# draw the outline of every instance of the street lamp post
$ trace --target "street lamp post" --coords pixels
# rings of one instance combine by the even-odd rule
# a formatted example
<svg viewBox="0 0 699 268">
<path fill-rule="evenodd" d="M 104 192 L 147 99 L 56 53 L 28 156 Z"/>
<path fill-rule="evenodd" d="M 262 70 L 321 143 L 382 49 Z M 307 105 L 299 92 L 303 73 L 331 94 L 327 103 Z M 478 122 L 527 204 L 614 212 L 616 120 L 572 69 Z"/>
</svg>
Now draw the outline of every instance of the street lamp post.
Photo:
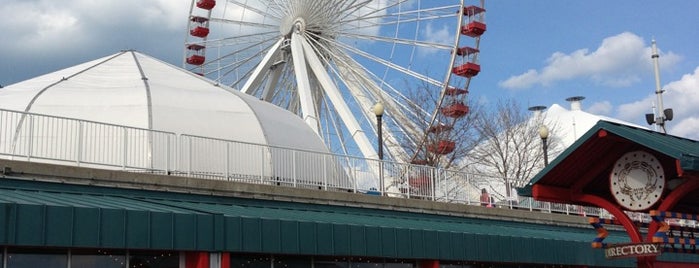
<svg viewBox="0 0 699 268">
<path fill-rule="evenodd" d="M 382 103 L 378 101 L 373 108 L 373 111 L 376 116 L 377 120 L 377 125 L 378 147 L 378 156 L 379 160 L 383 160 L 383 148 L 382 127 L 382 118 L 384 111 L 384 107 Z"/>
<path fill-rule="evenodd" d="M 379 182 L 380 192 L 383 196 L 384 191 L 383 164 L 383 148 L 382 125 L 382 118 L 384 111 L 384 107 L 381 102 L 377 102 L 372 109 L 377 119 L 377 129 L 378 147 L 379 169 Z"/>
<path fill-rule="evenodd" d="M 549 129 L 544 125 L 543 125 L 539 128 L 538 132 L 541 139 L 542 140 L 544 157 L 545 166 L 548 166 L 548 145 L 547 141 L 549 134 Z"/>
</svg>

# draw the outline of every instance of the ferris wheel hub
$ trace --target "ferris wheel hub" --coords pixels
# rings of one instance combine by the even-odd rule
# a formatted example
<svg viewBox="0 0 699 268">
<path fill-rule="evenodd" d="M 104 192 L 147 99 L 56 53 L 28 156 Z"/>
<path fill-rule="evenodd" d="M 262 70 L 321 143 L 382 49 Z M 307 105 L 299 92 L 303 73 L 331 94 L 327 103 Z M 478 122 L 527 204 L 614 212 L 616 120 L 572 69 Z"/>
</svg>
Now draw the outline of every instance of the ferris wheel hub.
<svg viewBox="0 0 699 268">
<path fill-rule="evenodd" d="M 280 24 L 280 33 L 284 36 L 289 36 L 293 33 L 295 32 L 300 33 L 304 32 L 306 29 L 306 20 L 302 17 L 298 17 L 296 18 L 285 18 Z"/>
</svg>

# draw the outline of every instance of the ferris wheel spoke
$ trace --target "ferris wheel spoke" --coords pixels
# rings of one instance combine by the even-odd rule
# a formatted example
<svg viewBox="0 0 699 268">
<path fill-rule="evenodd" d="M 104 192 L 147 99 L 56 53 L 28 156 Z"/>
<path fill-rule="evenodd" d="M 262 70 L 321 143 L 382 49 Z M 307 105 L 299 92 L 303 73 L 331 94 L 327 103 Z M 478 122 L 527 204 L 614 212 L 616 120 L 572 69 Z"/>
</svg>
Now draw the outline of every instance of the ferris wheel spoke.
<svg viewBox="0 0 699 268">
<path fill-rule="evenodd" d="M 205 66 L 214 66 L 219 65 L 218 68 L 222 70 L 228 70 L 223 73 L 223 77 L 228 76 L 231 72 L 236 71 L 238 67 L 248 64 L 254 59 L 259 58 L 269 50 L 274 44 L 273 44 L 263 49 L 261 49 L 255 53 L 251 53 L 245 58 L 238 60 L 236 60 L 230 63 L 225 63 L 226 60 L 238 55 L 233 52 L 222 56 L 215 59 L 206 64 Z M 264 40 L 264 41 L 252 44 L 246 47 L 241 49 L 241 51 L 245 51 L 250 50 L 257 47 L 262 44 L 266 43 L 271 40 Z M 253 69 L 250 69 L 247 73 L 238 79 L 234 80 L 236 81 L 229 86 L 234 87 L 243 79 L 248 77 L 252 73 Z M 215 81 L 222 82 L 220 78 Z"/>
<path fill-rule="evenodd" d="M 315 53 L 313 48 L 304 39 L 300 39 L 301 43 L 306 53 L 304 54 L 310 65 L 318 81 L 323 87 L 324 91 L 342 119 L 354 139 L 357 143 L 360 149 L 364 155 L 375 155 L 376 152 L 367 137 L 360 125 L 356 120 L 348 106 L 344 100 L 340 91 L 332 81 L 325 69 L 322 63 Z M 292 50 L 294 47 L 294 41 L 292 38 Z"/>
<path fill-rule="evenodd" d="M 248 44 L 253 43 L 258 44 L 263 43 L 268 41 L 272 41 L 279 38 L 279 32 L 276 30 L 272 31 L 251 33 L 253 34 L 238 35 L 234 37 L 221 38 L 215 39 L 209 39 L 204 42 L 192 42 L 198 44 L 206 44 L 207 48 L 213 48 L 228 47 L 243 44 Z"/>
<path fill-rule="evenodd" d="M 369 18 L 375 15 L 385 11 L 389 9 L 401 5 L 409 0 L 397 0 L 392 3 L 387 3 L 390 1 L 380 2 L 381 1 L 375 2 L 378 6 L 374 7 L 369 4 L 373 1 L 366 1 L 361 3 L 355 7 L 346 12 L 347 16 L 340 19 L 339 22 L 344 22 L 344 18 L 351 16 L 357 18 L 365 18 L 363 19 Z M 368 12 L 362 13 L 363 9 L 367 10 Z M 382 6 L 379 5 L 385 4 Z"/>
<path fill-rule="evenodd" d="M 301 35 L 301 34 L 294 32 L 291 37 L 291 51 L 297 83 L 297 89 L 299 96 L 300 106 L 301 104 L 302 117 L 304 120 L 315 132 L 320 134 L 318 126 L 318 115 L 313 100 L 313 95 L 309 79 L 309 75 L 307 68 L 306 60 L 303 56 L 309 57 L 305 55 L 303 46 L 305 41 Z"/>
<path fill-rule="evenodd" d="M 402 122 L 404 126 L 408 126 L 409 133 L 417 129 L 413 123 L 406 118 L 402 111 L 398 111 L 395 99 L 391 95 L 382 94 L 381 90 L 358 63 L 346 54 L 339 52 L 335 61 L 338 68 L 337 74 L 352 93 L 352 95 L 356 102 L 360 104 L 362 115 L 369 120 L 372 106 L 376 101 L 381 100 L 385 102 L 385 106 L 388 112 L 394 120 L 398 120 Z M 404 152 L 402 147 L 398 146 L 390 151 L 403 159 L 407 159 L 407 153 Z M 393 144 L 399 144 L 396 136 L 391 129 L 386 129 L 387 140 L 392 141 Z M 412 136 L 417 133 L 411 133 Z"/>
<path fill-rule="evenodd" d="M 241 91 L 247 94 L 251 94 L 252 89 L 257 88 L 262 80 L 265 71 L 269 69 L 273 63 L 273 59 L 279 58 L 280 51 L 279 49 L 284 39 L 280 39 L 269 49 L 264 57 L 254 70 L 250 77 L 247 80 L 240 90 Z"/>
<path fill-rule="evenodd" d="M 343 36 L 366 40 L 376 41 L 380 41 L 388 43 L 402 44 L 421 47 L 432 48 L 447 50 L 453 50 L 453 45 L 443 44 L 439 43 L 416 40 L 411 39 L 407 39 L 388 37 L 372 35 L 368 35 L 346 32 L 342 34 Z"/>
<path fill-rule="evenodd" d="M 385 14 L 369 14 L 359 15 L 355 17 L 349 17 L 338 22 L 346 24 L 357 22 L 361 22 L 365 23 L 369 26 L 377 26 L 411 23 L 419 21 L 431 21 L 449 18 L 453 18 L 459 15 L 455 10 L 458 10 L 458 5 L 435 8 L 430 8 L 417 10 L 393 12 Z"/>
<path fill-rule="evenodd" d="M 221 23 L 238 25 L 243 26 L 248 26 L 267 29 L 278 29 L 277 25 L 247 21 L 243 20 L 228 19 L 216 18 L 209 19 L 213 22 L 217 22 Z"/>
<path fill-rule="evenodd" d="M 228 2 L 240 7 L 245 11 L 251 11 L 259 15 L 264 17 L 268 15 L 270 15 L 269 17 L 279 22 L 282 14 L 277 13 L 275 9 L 271 8 L 267 8 L 268 10 L 267 12 L 247 3 L 248 1 L 243 2 L 236 0 L 228 0 Z"/>
<path fill-rule="evenodd" d="M 339 46 L 349 51 L 378 63 L 382 64 L 392 69 L 400 72 L 428 83 L 437 86 L 442 86 L 442 82 L 424 75 L 417 72 L 384 59 L 378 57 L 359 49 L 342 43 L 338 43 Z"/>
<path fill-rule="evenodd" d="M 330 57 L 335 59 L 335 64 L 340 65 L 348 65 L 347 70 L 351 70 L 353 79 L 351 80 L 359 80 L 358 85 L 362 85 L 364 86 L 355 88 L 365 88 L 372 97 L 377 99 L 382 98 L 389 98 L 393 103 L 392 107 L 400 107 L 408 111 L 408 113 L 415 113 L 405 105 L 417 107 L 421 106 L 415 104 L 398 90 L 390 84 L 385 82 L 369 70 L 368 70 L 345 53 L 340 51 L 333 50 L 326 46 L 324 46 L 318 42 L 315 42 L 314 48 L 318 53 L 334 55 L 335 56 Z M 382 81 L 381 84 L 390 89 L 390 93 L 387 96 L 374 81 Z M 422 115 L 415 114 L 416 117 L 430 114 L 418 107 L 417 112 L 422 112 Z M 363 93 L 355 92 L 354 97 Z M 411 122 L 405 122 L 405 125 L 411 125 Z M 394 95 L 398 97 L 400 100 L 396 99 Z M 320 49 L 324 49 L 323 53 Z M 348 80 L 346 76 L 344 80 Z M 406 102 L 406 105 L 401 104 Z M 329 61 L 327 64 L 330 65 Z"/>
<path fill-rule="evenodd" d="M 368 5 L 373 0 L 364 0 L 361 2 L 353 1 L 349 3 L 348 4 L 344 10 L 346 11 L 342 13 L 345 15 L 339 18 L 338 17 L 338 21 L 341 21 L 348 17 L 353 16 L 357 12 L 358 12 L 364 7 Z"/>
<path fill-rule="evenodd" d="M 267 83 L 265 86 L 262 96 L 262 100 L 269 102 L 273 99 L 275 91 L 276 90 L 274 90 L 279 83 L 280 78 L 282 77 L 282 73 L 283 67 L 281 66 L 272 66 L 271 74 L 269 80 L 268 78 Z M 253 93 L 247 93 L 253 95 L 255 94 Z"/>
</svg>

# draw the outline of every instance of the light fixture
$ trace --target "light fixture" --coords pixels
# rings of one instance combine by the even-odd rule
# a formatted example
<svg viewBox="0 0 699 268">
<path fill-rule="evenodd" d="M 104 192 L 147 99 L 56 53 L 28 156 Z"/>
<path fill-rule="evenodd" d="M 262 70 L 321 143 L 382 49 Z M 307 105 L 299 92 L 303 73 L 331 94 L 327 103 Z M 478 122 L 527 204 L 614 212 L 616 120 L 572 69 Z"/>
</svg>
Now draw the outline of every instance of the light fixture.
<svg viewBox="0 0 699 268">
<path fill-rule="evenodd" d="M 372 110 L 377 117 L 379 117 L 383 115 L 384 111 L 384 107 L 382 103 L 383 102 L 378 102 L 373 106 Z"/>
<path fill-rule="evenodd" d="M 538 130 L 540 138 L 541 138 L 543 147 L 544 159 L 545 166 L 548 166 L 548 147 L 547 140 L 549 136 L 549 129 L 544 125 L 542 125 Z"/>
</svg>

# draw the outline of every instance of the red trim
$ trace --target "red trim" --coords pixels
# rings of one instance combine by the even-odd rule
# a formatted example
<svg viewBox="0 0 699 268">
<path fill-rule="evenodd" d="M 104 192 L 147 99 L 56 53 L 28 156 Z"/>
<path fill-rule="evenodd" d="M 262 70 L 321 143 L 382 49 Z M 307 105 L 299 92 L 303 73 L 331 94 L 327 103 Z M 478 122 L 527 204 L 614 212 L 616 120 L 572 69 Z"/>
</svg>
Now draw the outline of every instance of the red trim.
<svg viewBox="0 0 699 268">
<path fill-rule="evenodd" d="M 675 163 L 677 175 L 678 177 L 682 177 L 684 174 L 684 172 L 681 166 L 680 160 L 679 159 L 675 159 Z"/>
<path fill-rule="evenodd" d="M 209 253 L 207 252 L 188 252 L 186 253 L 185 254 L 185 267 L 188 268 L 208 268 L 210 263 L 209 258 Z"/>
<path fill-rule="evenodd" d="M 571 192 L 569 189 L 557 187 L 536 184 L 532 188 L 532 195 L 536 200 L 552 202 L 558 202 L 563 203 L 571 201 Z"/>
</svg>

